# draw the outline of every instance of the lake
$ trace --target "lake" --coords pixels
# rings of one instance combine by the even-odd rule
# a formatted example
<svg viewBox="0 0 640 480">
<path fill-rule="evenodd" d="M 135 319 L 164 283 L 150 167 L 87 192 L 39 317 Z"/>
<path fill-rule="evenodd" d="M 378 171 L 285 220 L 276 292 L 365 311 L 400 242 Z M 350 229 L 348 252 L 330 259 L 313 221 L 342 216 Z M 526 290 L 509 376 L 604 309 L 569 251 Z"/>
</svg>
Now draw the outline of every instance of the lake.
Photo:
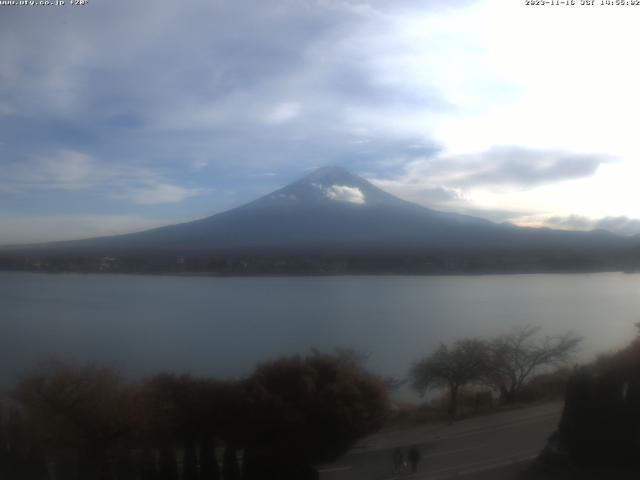
<svg viewBox="0 0 640 480">
<path fill-rule="evenodd" d="M 110 365 L 132 377 L 168 371 L 227 377 L 248 374 L 258 362 L 284 354 L 309 352 L 313 348 L 328 351 L 336 347 L 352 347 L 370 352 L 369 367 L 383 374 L 403 376 L 415 360 L 431 352 L 438 344 L 467 336 L 488 337 L 508 332 L 517 325 L 540 325 L 546 335 L 560 334 L 570 330 L 585 337 L 581 359 L 624 345 L 635 335 L 634 323 L 640 320 L 640 275 L 616 273 L 582 274 L 468 276 L 382 276 L 231 278 L 123 275 L 47 274 L 0 272 L 0 383 L 8 386 L 38 361 L 53 358 Z"/>
</svg>

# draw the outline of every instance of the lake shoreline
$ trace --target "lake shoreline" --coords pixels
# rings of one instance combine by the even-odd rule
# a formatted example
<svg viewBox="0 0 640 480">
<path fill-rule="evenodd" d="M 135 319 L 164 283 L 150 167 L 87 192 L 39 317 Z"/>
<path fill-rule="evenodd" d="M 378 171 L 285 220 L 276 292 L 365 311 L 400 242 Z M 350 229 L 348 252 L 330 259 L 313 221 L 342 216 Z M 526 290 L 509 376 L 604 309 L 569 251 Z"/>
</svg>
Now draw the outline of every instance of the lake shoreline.
<svg viewBox="0 0 640 480">
<path fill-rule="evenodd" d="M 640 274 L 640 271 L 627 271 L 619 269 L 591 270 L 551 270 L 529 271 L 504 271 L 500 270 L 479 272 L 473 271 L 439 272 L 427 272 L 423 273 L 409 272 L 363 272 L 325 273 L 319 272 L 299 273 L 295 272 L 277 273 L 245 273 L 207 272 L 174 272 L 170 271 L 158 272 L 112 271 L 78 271 L 74 270 L 66 271 L 40 270 L 22 270 L 0 269 L 0 273 L 23 273 L 57 275 L 129 275 L 155 277 L 236 278 L 329 278 L 356 277 L 468 277 L 501 276 L 548 275 L 580 275 L 611 274 L 616 273 L 628 275 Z"/>
</svg>

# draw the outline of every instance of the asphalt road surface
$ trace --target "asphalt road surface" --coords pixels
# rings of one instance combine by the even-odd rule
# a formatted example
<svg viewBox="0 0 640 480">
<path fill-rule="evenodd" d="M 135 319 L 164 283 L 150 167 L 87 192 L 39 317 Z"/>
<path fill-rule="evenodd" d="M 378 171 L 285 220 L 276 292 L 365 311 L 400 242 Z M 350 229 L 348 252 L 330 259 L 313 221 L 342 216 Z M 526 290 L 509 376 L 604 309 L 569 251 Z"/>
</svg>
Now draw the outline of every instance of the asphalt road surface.
<svg viewBox="0 0 640 480">
<path fill-rule="evenodd" d="M 384 431 L 367 438 L 335 463 L 320 467 L 320 480 L 392 480 L 397 479 L 432 480 L 453 478 L 486 479 L 496 480 L 513 478 L 520 471 L 539 453 L 558 424 L 563 403 L 548 403 L 543 405 L 487 415 L 460 421 L 452 425 L 441 424 L 424 426 L 392 431 Z M 399 447 L 405 450 L 416 444 L 422 456 L 416 473 L 394 471 L 392 458 L 394 450 Z"/>
</svg>

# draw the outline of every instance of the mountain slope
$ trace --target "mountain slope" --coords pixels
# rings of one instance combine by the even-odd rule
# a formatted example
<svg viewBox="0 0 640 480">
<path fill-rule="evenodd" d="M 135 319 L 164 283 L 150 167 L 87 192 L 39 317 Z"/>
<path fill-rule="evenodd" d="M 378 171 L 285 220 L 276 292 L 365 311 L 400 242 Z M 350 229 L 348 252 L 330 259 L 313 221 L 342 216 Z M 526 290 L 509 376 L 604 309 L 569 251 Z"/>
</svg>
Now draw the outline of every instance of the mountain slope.
<svg viewBox="0 0 640 480">
<path fill-rule="evenodd" d="M 133 254 L 182 255 L 213 254 L 299 254 L 310 255 L 339 254 L 410 254 L 430 252 L 463 252 L 553 250 L 561 252 L 601 252 L 626 247 L 631 240 L 603 232 L 570 232 L 545 229 L 530 229 L 495 223 L 475 217 L 436 211 L 407 202 L 385 192 L 358 176 L 338 167 L 322 168 L 287 186 L 243 206 L 197 221 L 164 227 L 132 234 L 75 241 L 51 243 L 39 248 L 50 252 L 111 255 Z"/>
</svg>

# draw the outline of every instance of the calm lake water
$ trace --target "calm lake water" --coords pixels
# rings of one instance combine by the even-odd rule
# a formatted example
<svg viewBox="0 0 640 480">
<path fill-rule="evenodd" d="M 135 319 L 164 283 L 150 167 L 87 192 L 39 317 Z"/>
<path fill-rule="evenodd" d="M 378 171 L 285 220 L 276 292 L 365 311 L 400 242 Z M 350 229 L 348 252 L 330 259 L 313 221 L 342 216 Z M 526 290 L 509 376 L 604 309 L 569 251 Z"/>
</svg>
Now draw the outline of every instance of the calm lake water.
<svg viewBox="0 0 640 480">
<path fill-rule="evenodd" d="M 345 277 L 221 278 L 62 274 L 58 275 L 0 272 L 0 383 L 7 385 L 40 360 L 54 358 L 111 365 L 134 377 L 161 371 L 187 372 L 227 377 L 249 373 L 257 362 L 283 354 L 308 352 L 312 348 L 353 347 L 371 352 L 369 367 L 383 374 L 404 375 L 414 360 L 431 352 L 440 343 L 466 336 L 488 337 L 508 332 L 515 326 L 528 324 L 541 325 L 545 334 L 558 334 L 571 330 L 585 337 L 581 354 L 583 358 L 624 345 L 635 333 L 634 323 L 640 320 L 640 276 L 617 273 L 578 275 L 530 275 L 418 277 Z"/>
</svg>

